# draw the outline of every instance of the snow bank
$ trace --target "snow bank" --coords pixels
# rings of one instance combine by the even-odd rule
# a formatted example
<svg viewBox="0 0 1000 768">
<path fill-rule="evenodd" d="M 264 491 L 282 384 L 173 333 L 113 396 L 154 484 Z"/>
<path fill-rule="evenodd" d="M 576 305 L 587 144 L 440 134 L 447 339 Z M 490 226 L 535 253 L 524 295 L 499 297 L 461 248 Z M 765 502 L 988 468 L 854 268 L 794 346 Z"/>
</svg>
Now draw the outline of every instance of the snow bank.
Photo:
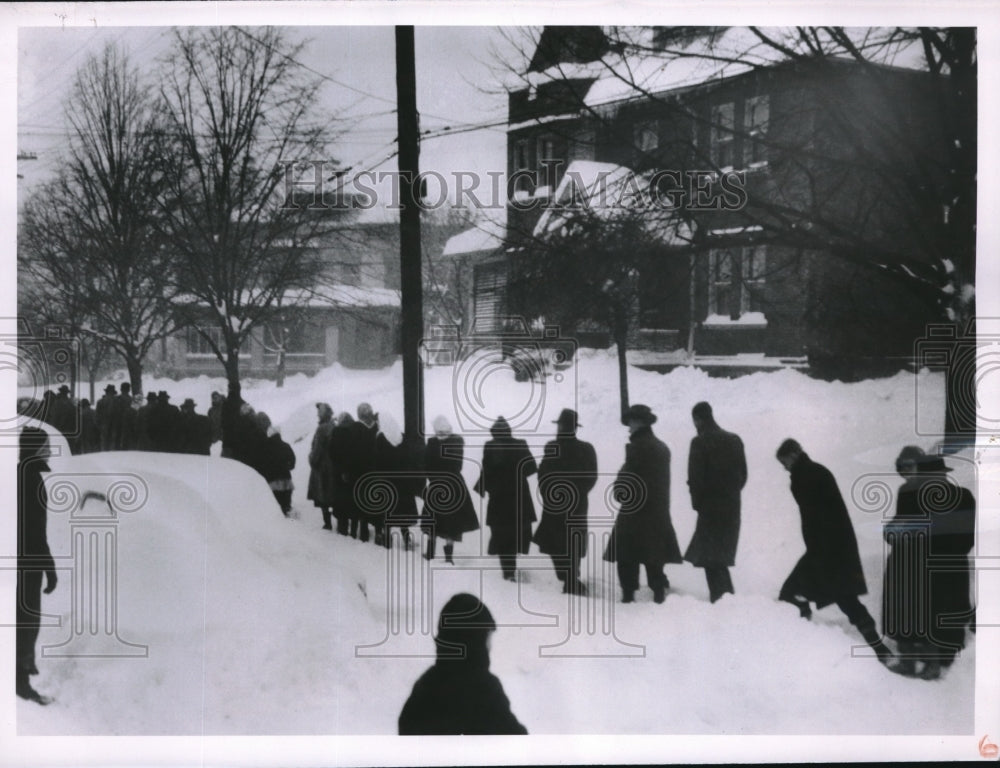
<svg viewBox="0 0 1000 768">
<path fill-rule="evenodd" d="M 592 596 L 575 605 L 561 594 L 547 557 L 524 557 L 521 583 L 504 582 L 485 552 L 487 535 L 469 534 L 456 548 L 457 566 L 422 561 L 417 550 L 386 551 L 320 530 L 320 513 L 306 500 L 307 458 L 319 400 L 351 413 L 362 399 L 394 421 L 402 422 L 401 371 L 399 365 L 380 371 L 352 371 L 335 366 L 312 378 L 292 376 L 280 390 L 271 382 L 246 382 L 244 398 L 269 413 L 297 454 L 293 519 L 284 519 L 262 479 L 236 462 L 215 458 L 136 453 L 107 453 L 69 459 L 58 471 L 132 473 L 149 485 L 148 502 L 121 517 L 118 532 L 120 571 L 119 636 L 149 646 L 148 658 L 41 660 L 38 688 L 58 698 L 47 710 L 19 701 L 17 715 L 20 734 L 394 734 L 396 718 L 412 684 L 430 662 L 437 607 L 459 589 L 480 594 L 501 625 L 493 641 L 493 663 L 517 714 L 533 734 L 958 734 L 972 731 L 975 647 L 974 641 L 942 680 L 929 684 L 892 675 L 856 647 L 861 639 L 834 607 L 818 611 L 810 623 L 774 598 L 803 549 L 798 514 L 774 451 L 784 437 L 795 436 L 815 459 L 831 468 L 851 508 L 869 588 L 865 604 L 879 616 L 883 552 L 879 501 L 858 493 L 870 474 L 894 491 L 893 460 L 904 443 L 930 444 L 915 433 L 914 418 L 944 413 L 941 377 L 926 373 L 849 384 L 821 382 L 789 369 L 728 380 L 681 367 L 665 375 L 630 369 L 631 401 L 649 404 L 660 417 L 653 429 L 672 449 L 672 517 L 683 547 L 695 525 L 684 482 L 693 404 L 711 401 L 720 424 L 744 437 L 749 467 L 737 564 L 732 571 L 737 594 L 710 606 L 703 573 L 685 564 L 667 567 L 673 590 L 660 607 L 643 588 L 633 606 L 617 604 L 617 586 L 596 545 L 583 563 Z M 592 527 L 598 537 L 613 518 L 604 493 L 623 459 L 627 432 L 620 423 L 614 353 L 583 351 L 576 366 L 538 383 L 514 381 L 513 372 L 485 354 L 465 365 L 425 370 L 427 422 L 442 413 L 467 437 L 465 480 L 474 482 L 488 425 L 498 414 L 517 420 L 537 457 L 554 430 L 552 422 L 564 406 L 580 411 L 580 437 L 595 444 L 602 477 L 591 496 Z M 41 644 L 58 644 L 68 635 L 72 593 L 68 577 L 43 604 L 64 626 L 43 628 Z M 204 403 L 222 381 L 202 378 L 147 384 Z M 53 550 L 64 557 L 71 551 L 67 514 L 62 512 L 49 522 Z M 949 460 L 959 481 L 972 484 L 975 463 L 963 455 Z M 592 635 L 571 633 L 571 617 L 592 623 Z M 603 632 L 604 609 L 613 613 L 614 634 Z M 591 656 L 562 657 L 583 647 Z"/>
</svg>

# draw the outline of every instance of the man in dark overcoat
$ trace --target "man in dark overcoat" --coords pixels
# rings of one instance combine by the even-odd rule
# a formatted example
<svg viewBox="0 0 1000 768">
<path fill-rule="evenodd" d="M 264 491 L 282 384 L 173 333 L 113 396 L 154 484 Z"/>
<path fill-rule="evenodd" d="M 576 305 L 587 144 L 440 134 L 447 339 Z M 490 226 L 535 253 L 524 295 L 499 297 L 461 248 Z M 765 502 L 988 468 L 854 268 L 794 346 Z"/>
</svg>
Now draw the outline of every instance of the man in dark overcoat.
<svg viewBox="0 0 1000 768">
<path fill-rule="evenodd" d="M 355 481 L 355 461 L 354 446 L 356 434 L 353 417 L 346 410 L 338 415 L 331 431 L 328 449 L 332 475 L 332 513 L 337 521 L 336 532 L 357 538 L 361 521 L 356 506 L 354 495 Z M 363 528 L 367 540 L 367 524 Z"/>
<path fill-rule="evenodd" d="M 399 735 L 525 735 L 527 731 L 514 715 L 500 680 L 489 671 L 490 636 L 496 629 L 496 622 L 488 609 L 475 595 L 460 593 L 450 598 L 441 611 L 435 640 L 436 662 L 417 680 L 398 718 Z"/>
<path fill-rule="evenodd" d="M 131 385 L 127 382 L 123 382 L 120 386 L 120 393 L 116 398 L 113 410 L 114 430 L 116 435 L 115 448 L 119 450 L 133 450 L 135 446 L 135 413 L 131 391 Z"/>
<path fill-rule="evenodd" d="M 344 467 L 349 479 L 353 499 L 359 491 L 359 481 L 367 474 L 376 470 L 376 448 L 379 429 L 378 424 L 378 415 L 369 403 L 363 402 L 356 407 L 357 420 L 350 424 L 350 446 Z M 370 540 L 369 524 L 373 524 L 375 531 L 375 543 L 379 545 L 383 544 L 383 521 L 379 515 L 368 514 L 354 498 L 355 502 L 351 508 L 350 535 L 365 543 Z"/>
<path fill-rule="evenodd" d="M 70 388 L 66 385 L 62 385 L 52 402 L 51 419 L 49 423 L 53 426 L 66 438 L 72 453 L 80 454 L 79 440 L 78 410 L 70 395 Z"/>
<path fill-rule="evenodd" d="M 140 406 L 136 413 L 135 424 L 135 431 L 136 449 L 143 451 L 152 451 L 156 449 L 150 433 L 150 417 L 151 411 L 155 410 L 157 401 L 157 396 L 155 392 L 148 392 L 146 396 L 146 403 Z"/>
<path fill-rule="evenodd" d="M 818 609 L 834 603 L 845 614 L 884 663 L 888 664 L 892 658 L 891 652 L 880 638 L 873 618 L 858 597 L 868 592 L 861 564 L 854 528 L 834 477 L 827 468 L 811 460 L 797 441 L 788 438 L 778 447 L 777 459 L 791 475 L 791 490 L 800 512 L 803 538 L 807 549 L 781 588 L 778 599 L 796 605 L 803 618 L 811 618 L 810 603 L 815 603 Z"/>
<path fill-rule="evenodd" d="M 564 409 L 557 420 L 557 438 L 546 444 L 538 472 L 539 492 L 543 503 L 542 517 L 533 537 L 541 552 L 550 556 L 564 593 L 587 594 L 587 589 L 580 579 L 580 562 L 587 552 L 587 529 L 588 495 L 598 479 L 596 453 L 591 443 L 577 439 L 578 415 L 573 409 Z"/>
<path fill-rule="evenodd" d="M 330 450 L 330 438 L 334 428 L 333 409 L 326 403 L 316 403 L 318 424 L 314 433 L 308 458 L 310 469 L 307 491 L 307 497 L 321 512 L 324 530 L 333 530 L 331 510 L 333 503 L 333 466 Z M 345 533 L 347 520 L 343 520 L 343 531 L 340 517 L 338 517 L 338 532 Z"/>
<path fill-rule="evenodd" d="M 480 496 L 488 495 L 486 524 L 492 530 L 487 553 L 499 557 L 504 580 L 516 581 L 516 558 L 518 553 L 527 555 L 531 541 L 531 525 L 537 518 L 526 479 L 537 472 L 537 465 L 525 441 L 513 437 L 511 427 L 504 417 L 500 416 L 491 427 L 491 438 L 484 446 L 482 469 L 474 489 Z"/>
<path fill-rule="evenodd" d="M 223 439 L 222 430 L 222 408 L 225 398 L 218 390 L 211 393 L 211 404 L 207 412 L 208 417 L 211 425 L 211 436 L 212 444 Z"/>
<path fill-rule="evenodd" d="M 695 531 L 684 558 L 696 567 L 704 568 L 712 604 L 734 590 L 729 570 L 734 565 L 740 529 L 741 515 L 741 492 L 747 480 L 747 469 L 743 444 L 738 435 L 722 429 L 716 424 L 710 403 L 700 402 L 693 407 L 692 416 L 697 435 L 691 441 L 688 465 L 688 482 L 692 506 L 698 516 Z"/>
<path fill-rule="evenodd" d="M 898 672 L 927 679 L 936 679 L 965 645 L 965 627 L 972 615 L 970 595 L 971 566 L 968 555 L 974 544 L 976 503 L 971 492 L 951 481 L 946 473 L 951 471 L 940 456 L 928 456 L 917 446 L 905 446 L 896 461 L 897 472 L 906 480 L 897 493 L 896 515 L 884 524 L 884 537 L 889 547 L 883 583 L 883 635 L 897 642 L 901 657 Z"/>
<path fill-rule="evenodd" d="M 104 390 L 104 394 L 94 408 L 100 434 L 100 446 L 102 451 L 114 450 L 117 437 L 114 430 L 114 413 L 117 390 L 113 384 L 108 384 Z"/>
<path fill-rule="evenodd" d="M 30 683 L 30 676 L 38 674 L 35 648 L 41 624 L 41 601 L 43 575 L 46 583 L 44 594 L 50 594 L 58 586 L 54 561 L 47 540 L 47 495 L 42 474 L 50 471 L 47 461 L 50 455 L 49 437 L 44 430 L 34 427 L 24 427 L 19 438 L 19 455 L 17 491 L 17 572 L 16 597 L 16 696 L 46 705 L 51 700 L 36 691 Z"/>
<path fill-rule="evenodd" d="M 188 398 L 181 404 L 177 430 L 179 435 L 179 452 L 198 455 L 210 455 L 211 437 L 211 426 L 207 416 L 196 412 L 196 405 L 192 398 Z"/>
<path fill-rule="evenodd" d="M 653 592 L 655 602 L 663 604 L 669 584 L 664 568 L 666 563 L 682 563 L 682 557 L 670 516 L 670 452 L 667 446 L 654 435 L 651 427 L 658 419 L 648 406 L 637 404 L 630 407 L 622 417 L 622 423 L 629 428 L 630 441 L 626 448 L 626 458 L 615 482 L 615 498 L 621 505 L 604 556 L 607 561 L 616 562 L 624 602 L 632 603 L 639 584 L 639 564 L 644 565 L 648 584 Z"/>
</svg>

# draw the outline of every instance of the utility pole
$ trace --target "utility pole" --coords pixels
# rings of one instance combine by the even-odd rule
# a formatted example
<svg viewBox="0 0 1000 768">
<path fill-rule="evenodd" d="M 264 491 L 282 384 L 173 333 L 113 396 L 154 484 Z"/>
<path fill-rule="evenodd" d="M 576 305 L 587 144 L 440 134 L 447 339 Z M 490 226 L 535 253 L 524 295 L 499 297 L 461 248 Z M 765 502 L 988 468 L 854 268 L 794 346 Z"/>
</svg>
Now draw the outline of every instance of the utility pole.
<svg viewBox="0 0 1000 768">
<path fill-rule="evenodd" d="M 419 143 L 419 130 L 416 97 L 414 26 L 395 26 L 397 103 L 398 157 L 401 196 L 400 229 L 401 301 L 401 336 L 403 365 L 404 433 L 407 443 L 411 446 L 422 445 L 422 432 L 424 427 L 422 370 L 419 352 L 423 331 L 421 240 L 420 236 Z"/>
</svg>

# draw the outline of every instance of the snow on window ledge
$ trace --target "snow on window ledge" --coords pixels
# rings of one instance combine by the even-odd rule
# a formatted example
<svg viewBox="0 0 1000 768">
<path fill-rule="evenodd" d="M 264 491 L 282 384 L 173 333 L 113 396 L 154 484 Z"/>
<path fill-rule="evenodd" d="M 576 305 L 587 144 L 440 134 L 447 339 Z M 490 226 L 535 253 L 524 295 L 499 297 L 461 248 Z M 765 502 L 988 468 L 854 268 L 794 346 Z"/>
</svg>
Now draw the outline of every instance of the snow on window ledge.
<svg viewBox="0 0 1000 768">
<path fill-rule="evenodd" d="M 705 327 L 753 327 L 758 328 L 763 327 L 767 327 L 767 321 L 763 312 L 748 312 L 743 314 L 737 319 L 730 318 L 732 317 L 716 314 L 709 315 L 702 324 Z"/>
</svg>

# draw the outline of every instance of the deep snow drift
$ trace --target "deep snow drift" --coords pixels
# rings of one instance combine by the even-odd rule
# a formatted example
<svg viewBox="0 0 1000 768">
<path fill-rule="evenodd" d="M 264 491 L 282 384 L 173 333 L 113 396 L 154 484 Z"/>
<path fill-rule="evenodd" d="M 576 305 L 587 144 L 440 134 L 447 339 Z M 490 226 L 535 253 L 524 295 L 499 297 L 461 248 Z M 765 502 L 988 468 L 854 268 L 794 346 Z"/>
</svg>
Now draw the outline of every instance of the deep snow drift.
<svg viewBox="0 0 1000 768">
<path fill-rule="evenodd" d="M 581 438 L 595 443 L 602 478 L 590 497 L 596 542 L 583 565 L 590 598 L 563 597 L 547 557 L 523 558 L 520 584 L 505 583 L 485 551 L 487 536 L 469 535 L 456 548 L 457 566 L 421 560 L 418 551 L 386 550 L 320 530 L 321 515 L 305 498 L 316 401 L 352 412 L 361 399 L 402 422 L 401 366 L 374 372 L 331 368 L 312 378 L 294 377 L 280 390 L 271 382 L 248 382 L 243 398 L 270 416 L 297 453 L 293 519 L 284 519 L 262 479 L 245 467 L 227 459 L 126 452 L 53 460 L 54 474 L 74 472 L 79 487 L 105 490 L 113 476 L 138 477 L 144 497 L 113 526 L 117 556 L 117 634 L 121 641 L 147 647 L 148 656 L 80 657 L 109 639 L 73 631 L 73 621 L 88 609 L 76 604 L 69 570 L 42 607 L 62 624 L 43 627 L 38 647 L 74 642 L 72 658 L 39 657 L 38 689 L 57 698 L 47 709 L 18 700 L 16 712 L 19 735 L 396 734 L 396 719 L 414 681 L 432 660 L 430 629 L 447 597 L 460 589 L 480 594 L 501 625 L 493 640 L 492 664 L 519 718 L 533 734 L 968 734 L 973 732 L 976 638 L 941 680 L 930 683 L 892 675 L 869 656 L 855 631 L 834 606 L 817 612 L 809 623 L 775 595 L 803 549 L 798 514 L 774 451 L 783 438 L 793 436 L 836 476 L 853 516 L 869 590 L 863 601 L 878 618 L 882 576 L 881 515 L 891 515 L 898 484 L 892 461 L 905 443 L 932 448 L 933 438 L 915 434 L 916 414 L 940 424 L 944 391 L 940 376 L 925 373 L 851 384 L 820 382 L 793 371 L 755 374 L 729 381 L 684 368 L 665 375 L 630 370 L 631 401 L 648 403 L 660 417 L 653 430 L 672 450 L 672 519 L 683 549 L 695 528 L 685 483 L 691 406 L 702 398 L 712 403 L 720 425 L 743 436 L 749 465 L 737 565 L 732 571 L 737 594 L 710 606 L 703 573 L 686 564 L 666 567 L 673 588 L 662 607 L 641 587 L 635 605 L 621 605 L 613 572 L 601 559 L 600 539 L 614 515 L 603 494 L 623 460 L 627 431 L 618 422 L 617 377 L 613 353 L 582 353 L 577 365 L 539 384 L 516 383 L 510 370 L 486 362 L 425 370 L 427 422 L 443 412 L 466 437 L 466 480 L 472 487 L 488 422 L 503 413 L 539 456 L 560 408 L 578 408 Z M 193 396 L 203 413 L 212 389 L 225 390 L 222 379 L 146 380 L 147 390 L 167 389 L 175 402 Z M 51 511 L 48 536 L 61 566 L 73 565 L 72 511 Z M 975 489 L 972 451 L 949 459 L 957 481 Z"/>
</svg>

